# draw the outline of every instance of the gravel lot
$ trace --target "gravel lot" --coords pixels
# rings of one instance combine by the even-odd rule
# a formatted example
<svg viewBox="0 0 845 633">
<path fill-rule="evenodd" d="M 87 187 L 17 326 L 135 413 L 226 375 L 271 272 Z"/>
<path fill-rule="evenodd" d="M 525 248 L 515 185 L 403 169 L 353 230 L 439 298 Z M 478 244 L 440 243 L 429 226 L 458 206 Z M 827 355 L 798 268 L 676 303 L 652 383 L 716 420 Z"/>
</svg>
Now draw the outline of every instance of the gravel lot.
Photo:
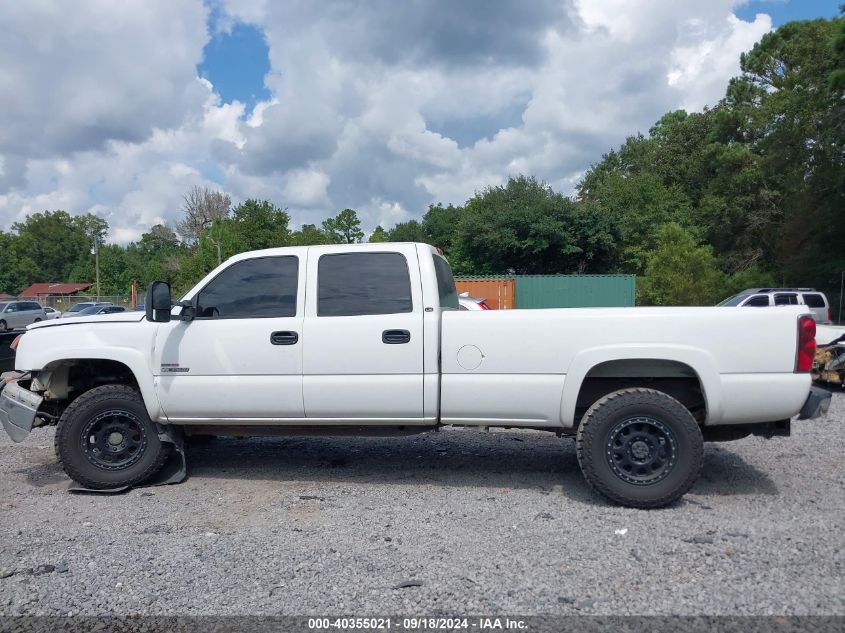
<svg viewBox="0 0 845 633">
<path fill-rule="evenodd" d="M 0 612 L 4 614 L 442 614 L 470 613 L 711 614 L 845 614 L 845 475 L 842 458 L 845 441 L 845 395 L 835 394 L 828 419 L 794 423 L 792 439 L 752 439 L 707 446 L 704 476 L 680 504 L 657 512 L 615 508 L 593 494 L 579 476 L 573 442 L 542 433 L 453 431 L 402 438 L 302 438 L 224 439 L 190 449 L 190 479 L 181 485 L 139 489 L 118 496 L 73 495 L 53 453 L 53 429 L 38 429 L 20 446 L 0 438 Z"/>
</svg>

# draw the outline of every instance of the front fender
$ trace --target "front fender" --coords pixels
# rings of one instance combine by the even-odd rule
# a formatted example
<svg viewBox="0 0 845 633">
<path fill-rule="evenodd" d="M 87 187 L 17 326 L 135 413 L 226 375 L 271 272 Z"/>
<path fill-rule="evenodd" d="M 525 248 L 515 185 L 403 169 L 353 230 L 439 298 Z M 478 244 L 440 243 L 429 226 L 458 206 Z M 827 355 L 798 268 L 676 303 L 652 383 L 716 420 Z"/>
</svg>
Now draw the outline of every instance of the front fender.
<svg viewBox="0 0 845 633">
<path fill-rule="evenodd" d="M 107 346 L 81 345 L 80 344 L 55 346 L 40 343 L 35 340 L 26 340 L 36 332 L 28 332 L 21 340 L 16 359 L 16 369 L 26 371 L 49 369 L 64 362 L 83 360 L 106 360 L 119 362 L 127 366 L 135 378 L 148 413 L 152 420 L 159 420 L 164 417 L 154 386 L 152 371 L 144 355 L 138 349 L 111 345 Z"/>
<path fill-rule="evenodd" d="M 561 416 L 564 426 L 572 427 L 576 424 L 575 413 L 577 399 L 584 380 L 591 369 L 604 362 L 623 360 L 664 360 L 682 363 L 690 367 L 697 375 L 701 383 L 707 411 L 706 424 L 717 424 L 722 419 L 723 413 L 721 380 L 713 357 L 703 349 L 688 346 L 672 345 L 632 344 L 626 345 L 598 346 L 583 350 L 574 357 L 566 372 L 561 403 Z"/>
</svg>

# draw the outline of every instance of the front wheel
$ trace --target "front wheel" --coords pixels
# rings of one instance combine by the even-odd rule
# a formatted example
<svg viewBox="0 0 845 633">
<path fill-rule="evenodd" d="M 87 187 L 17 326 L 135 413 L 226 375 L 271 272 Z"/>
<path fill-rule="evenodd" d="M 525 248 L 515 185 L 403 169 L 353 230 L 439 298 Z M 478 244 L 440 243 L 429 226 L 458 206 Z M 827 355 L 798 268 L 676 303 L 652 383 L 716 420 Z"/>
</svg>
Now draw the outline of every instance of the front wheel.
<svg viewBox="0 0 845 633">
<path fill-rule="evenodd" d="M 608 394 L 592 405 L 583 418 L 576 437 L 577 456 L 584 478 L 596 490 L 613 501 L 626 506 L 640 508 L 655 508 L 669 505 L 684 495 L 698 478 L 703 464 L 703 437 L 696 420 L 682 404 L 667 394 L 652 389 L 630 388 Z"/>
<path fill-rule="evenodd" d="M 56 453 L 65 472 L 80 485 L 92 489 L 118 488 L 142 483 L 158 471 L 167 459 L 172 445 L 160 441 L 155 425 L 150 419 L 139 393 L 127 385 L 104 385 L 90 390 L 79 396 L 67 407 L 58 423 L 55 436 Z"/>
<path fill-rule="evenodd" d="M 5 331 L 8 329 L 7 324 L 8 323 L 4 320 L 0 320 L 0 331 Z"/>
</svg>

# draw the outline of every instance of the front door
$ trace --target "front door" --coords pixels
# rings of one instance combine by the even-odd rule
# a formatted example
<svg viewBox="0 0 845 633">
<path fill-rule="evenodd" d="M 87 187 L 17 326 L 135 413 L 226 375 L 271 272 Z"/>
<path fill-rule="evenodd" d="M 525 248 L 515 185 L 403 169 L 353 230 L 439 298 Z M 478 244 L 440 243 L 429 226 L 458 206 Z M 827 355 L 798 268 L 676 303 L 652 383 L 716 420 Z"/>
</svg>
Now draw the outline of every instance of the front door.
<svg viewBox="0 0 845 633">
<path fill-rule="evenodd" d="M 320 247 L 310 247 L 308 257 L 309 273 L 304 338 L 303 387 L 306 416 L 326 424 L 364 422 L 371 424 L 423 424 L 423 305 L 416 251 L 414 245 L 392 245 L 389 250 L 379 252 L 376 247 L 342 253 L 332 252 Z"/>
<path fill-rule="evenodd" d="M 160 325 L 156 338 L 155 363 L 156 385 L 162 408 L 171 422 L 264 424 L 304 417 L 302 393 L 302 334 L 303 308 L 304 267 L 296 255 L 245 259 L 229 266 L 204 286 L 195 296 L 196 317 L 191 321 L 174 320 Z"/>
</svg>

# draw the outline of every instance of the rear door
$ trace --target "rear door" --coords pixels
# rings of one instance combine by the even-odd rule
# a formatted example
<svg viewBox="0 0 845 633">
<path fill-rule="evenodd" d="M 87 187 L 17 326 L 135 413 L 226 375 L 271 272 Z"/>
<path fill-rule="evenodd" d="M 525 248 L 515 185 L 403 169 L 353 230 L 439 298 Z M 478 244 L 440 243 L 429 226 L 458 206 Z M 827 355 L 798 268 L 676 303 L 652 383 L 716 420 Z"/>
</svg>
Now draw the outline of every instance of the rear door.
<svg viewBox="0 0 845 633">
<path fill-rule="evenodd" d="M 809 309 L 815 321 L 819 323 L 830 323 L 828 307 L 824 296 L 820 293 L 812 293 L 806 292 L 801 294 L 803 302 Z"/>
<path fill-rule="evenodd" d="M 798 297 L 797 293 L 791 292 L 783 292 L 774 294 L 774 306 L 799 305 Z"/>
<path fill-rule="evenodd" d="M 374 245 L 339 253 L 336 248 L 314 247 L 309 249 L 306 311 L 304 324 L 303 391 L 306 417 L 322 421 L 326 424 L 364 422 L 371 424 L 423 424 L 423 312 L 421 284 L 416 249 L 410 244 L 381 249 Z"/>
</svg>

